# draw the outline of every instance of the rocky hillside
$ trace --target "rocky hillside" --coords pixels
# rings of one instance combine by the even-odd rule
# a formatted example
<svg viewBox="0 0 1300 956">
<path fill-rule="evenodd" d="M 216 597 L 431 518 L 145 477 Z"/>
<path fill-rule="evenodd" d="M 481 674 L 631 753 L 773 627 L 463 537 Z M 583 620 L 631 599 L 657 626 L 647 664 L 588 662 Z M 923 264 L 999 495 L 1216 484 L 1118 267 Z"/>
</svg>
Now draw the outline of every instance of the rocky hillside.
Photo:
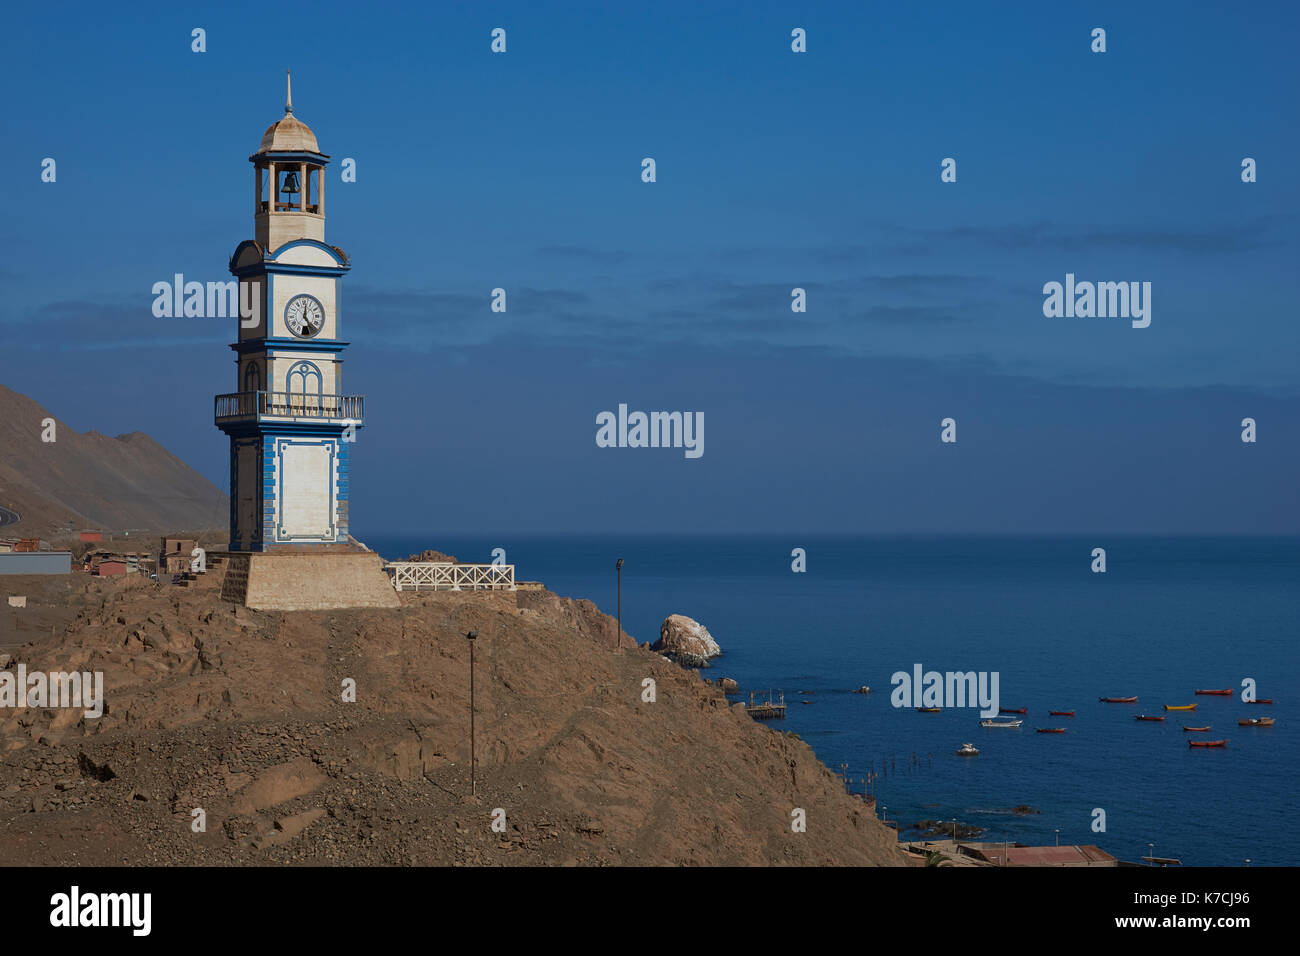
<svg viewBox="0 0 1300 956">
<path fill-rule="evenodd" d="M 70 526 L 116 529 L 193 530 L 225 525 L 229 515 L 226 495 L 147 435 L 139 431 L 111 438 L 94 431 L 79 433 L 31 399 L 0 384 L 0 507 L 20 513 L 21 522 L 6 526 L 2 533 L 12 536 L 35 536 Z M 55 442 L 42 442 L 43 420 L 56 418 Z"/>
<path fill-rule="evenodd" d="M 0 836 L 9 864 L 263 864 L 267 863 L 537 865 L 698 864 L 898 864 L 894 838 L 797 737 L 754 722 L 712 685 L 643 647 L 612 647 L 615 623 L 592 605 L 541 592 L 405 594 L 399 609 L 291 613 L 255 612 L 216 600 L 211 589 L 167 588 L 141 581 L 84 582 L 75 621 L 17 653 L 29 670 L 103 670 L 108 709 L 97 721 L 76 710 L 0 709 Z M 471 797 L 469 774 L 469 631 L 475 629 L 478 793 Z M 792 810 L 806 812 L 807 832 L 791 832 Z M 206 831 L 193 832 L 194 810 L 205 813 Z M 356 702 L 343 700 L 346 681 L 355 681 Z M 654 702 L 644 700 L 648 679 L 654 681 Z"/>
</svg>

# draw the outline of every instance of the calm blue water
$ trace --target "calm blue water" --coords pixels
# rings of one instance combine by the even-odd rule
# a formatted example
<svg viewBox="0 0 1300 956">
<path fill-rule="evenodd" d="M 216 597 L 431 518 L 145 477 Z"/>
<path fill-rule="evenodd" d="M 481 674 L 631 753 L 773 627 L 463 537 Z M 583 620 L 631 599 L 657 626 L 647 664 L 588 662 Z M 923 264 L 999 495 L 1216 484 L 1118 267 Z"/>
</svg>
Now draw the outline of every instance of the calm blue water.
<svg viewBox="0 0 1300 956">
<path fill-rule="evenodd" d="M 490 561 L 492 548 L 503 547 L 520 580 L 540 580 L 558 594 L 592 599 L 611 615 L 615 608 L 615 558 L 623 556 L 623 621 L 638 641 L 655 640 L 664 616 L 680 612 L 705 623 L 725 651 L 706 676 L 734 676 L 743 689 L 781 689 L 790 707 L 784 728 L 799 733 L 834 770 L 846 763 L 854 780 L 876 770 L 875 793 L 890 820 L 957 819 L 987 827 L 985 839 L 1053 843 L 1094 843 L 1123 859 L 1136 860 L 1149 851 L 1194 865 L 1300 864 L 1300 809 L 1296 763 L 1300 698 L 1300 538 L 813 538 L 717 537 L 378 538 L 367 542 L 391 560 L 432 546 L 466 561 Z M 1002 706 L 1030 709 L 1020 731 L 981 729 L 974 709 L 925 714 L 890 706 L 890 676 L 917 663 L 938 671 L 999 671 Z M 1193 697 L 1194 688 L 1238 688 L 1247 676 L 1275 706 L 1246 706 L 1239 698 Z M 1189 750 L 1183 723 L 1214 727 L 1196 739 L 1230 739 L 1227 750 Z M 1162 713 L 1162 704 L 1199 703 L 1194 714 L 1172 713 L 1163 724 L 1136 722 L 1134 713 Z M 1238 716 L 1276 716 L 1274 728 L 1238 728 Z M 1090 573 L 1091 549 L 1107 547 L 1107 574 Z M 792 573 L 790 551 L 806 548 L 808 572 Z M 1042 814 L 1021 818 L 995 811 L 1023 803 Z M 978 758 L 957 758 L 952 751 L 968 740 L 983 751 Z M 1101 705 L 1102 696 L 1140 696 L 1138 705 Z M 1094 807 L 1106 812 L 1106 833 L 1091 831 Z M 1039 735 L 1034 727 L 1064 725 L 1065 735 Z M 1048 709 L 1076 710 L 1074 720 L 1047 717 Z M 863 683 L 874 688 L 870 696 L 849 693 Z"/>
</svg>

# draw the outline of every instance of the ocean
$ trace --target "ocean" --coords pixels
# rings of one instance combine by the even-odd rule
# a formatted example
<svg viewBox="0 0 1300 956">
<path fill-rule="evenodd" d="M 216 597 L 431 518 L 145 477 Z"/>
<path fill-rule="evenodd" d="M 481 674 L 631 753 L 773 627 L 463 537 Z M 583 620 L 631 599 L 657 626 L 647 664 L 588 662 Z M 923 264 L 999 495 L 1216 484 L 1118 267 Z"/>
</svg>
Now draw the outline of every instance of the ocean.
<svg viewBox="0 0 1300 956">
<path fill-rule="evenodd" d="M 799 734 L 831 769 L 846 774 L 854 791 L 875 792 L 878 810 L 904 830 L 919 820 L 957 821 L 986 828 L 977 839 L 1095 845 L 1129 862 L 1151 853 L 1190 865 L 1300 864 L 1300 801 L 1295 764 L 1300 718 L 1300 539 L 1288 537 L 1050 537 L 570 536 L 367 538 L 367 544 L 392 560 L 432 547 L 468 562 L 491 562 L 494 548 L 504 548 L 519 580 L 539 580 L 559 595 L 589 598 L 613 616 L 616 606 L 616 558 L 623 557 L 623 627 L 639 641 L 655 641 L 664 617 L 678 612 L 704 623 L 724 650 L 704 676 L 736 678 L 746 701 L 750 690 L 784 692 L 788 718 L 770 726 Z M 920 664 L 925 671 L 998 672 L 1001 706 L 1029 709 L 1020 730 L 983 729 L 973 707 L 927 714 L 891 705 L 891 676 Z M 1171 712 L 1164 722 L 1138 722 L 1135 713 L 1165 715 L 1161 705 L 1193 704 L 1196 712 Z M 1244 704 L 1239 695 L 1247 677 L 1274 706 Z M 1237 727 L 1238 717 L 1275 716 L 1272 728 Z M 1229 739 L 1226 749 L 1189 749 L 1188 739 Z M 1195 688 L 1234 688 L 1234 698 L 1193 696 Z M 1091 572 L 1095 547 L 1106 549 L 1106 573 Z M 794 548 L 806 551 L 806 572 L 792 572 Z M 1099 696 L 1134 696 L 1138 704 L 1103 704 Z M 953 753 L 967 741 L 982 751 L 971 759 Z M 1187 734 L 1182 725 L 1212 725 L 1211 734 Z M 1048 709 L 1076 711 L 1073 719 L 1048 717 Z M 1066 734 L 1037 734 L 1034 728 L 1066 726 Z M 1009 812 L 1019 805 L 1040 811 L 1026 816 Z"/>
</svg>

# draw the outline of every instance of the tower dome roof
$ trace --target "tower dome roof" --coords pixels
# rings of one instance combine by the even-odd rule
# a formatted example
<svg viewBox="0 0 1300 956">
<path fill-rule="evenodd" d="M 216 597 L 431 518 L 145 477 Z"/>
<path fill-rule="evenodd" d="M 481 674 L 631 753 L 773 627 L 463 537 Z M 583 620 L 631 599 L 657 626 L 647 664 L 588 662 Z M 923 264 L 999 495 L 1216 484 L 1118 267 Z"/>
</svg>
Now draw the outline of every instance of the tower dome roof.
<svg viewBox="0 0 1300 956">
<path fill-rule="evenodd" d="M 290 109 L 283 118 L 270 126 L 263 136 L 257 153 L 264 153 L 276 151 L 297 151 L 319 152 L 317 139 L 311 128 L 293 116 Z"/>
<path fill-rule="evenodd" d="M 320 152 L 315 134 L 307 125 L 296 118 L 293 114 L 291 91 L 291 79 L 287 71 L 286 78 L 286 97 L 285 116 L 268 128 L 262 138 L 257 154 L 286 151 L 291 152 Z"/>
</svg>

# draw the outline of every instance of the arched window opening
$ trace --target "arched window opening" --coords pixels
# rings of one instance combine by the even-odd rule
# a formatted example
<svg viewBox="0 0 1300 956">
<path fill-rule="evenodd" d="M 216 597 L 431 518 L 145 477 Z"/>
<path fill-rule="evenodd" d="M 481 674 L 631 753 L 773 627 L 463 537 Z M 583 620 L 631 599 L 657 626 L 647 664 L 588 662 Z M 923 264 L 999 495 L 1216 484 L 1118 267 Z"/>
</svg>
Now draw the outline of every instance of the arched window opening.
<svg viewBox="0 0 1300 956">
<path fill-rule="evenodd" d="M 320 413 L 322 408 L 322 376 L 318 367 L 313 362 L 301 361 L 291 367 L 287 376 L 287 387 L 291 406 L 297 411 Z"/>
</svg>

